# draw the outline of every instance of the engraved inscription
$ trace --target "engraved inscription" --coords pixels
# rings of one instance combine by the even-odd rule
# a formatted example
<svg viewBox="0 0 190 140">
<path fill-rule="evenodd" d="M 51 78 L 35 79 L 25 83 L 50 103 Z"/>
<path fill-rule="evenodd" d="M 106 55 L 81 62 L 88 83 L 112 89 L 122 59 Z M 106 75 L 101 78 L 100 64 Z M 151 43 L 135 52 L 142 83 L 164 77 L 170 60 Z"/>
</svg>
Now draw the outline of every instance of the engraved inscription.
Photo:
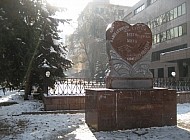
<svg viewBox="0 0 190 140">
<path fill-rule="evenodd" d="M 109 40 L 113 48 L 121 57 L 122 58 L 132 65 L 133 65 L 138 61 L 150 50 L 152 43 L 152 35 L 151 31 L 148 27 L 148 26 L 142 23 L 139 23 L 132 26 L 129 24 L 123 21 L 115 21 L 110 28 L 110 29 L 107 30 L 106 35 L 107 40 Z"/>
</svg>

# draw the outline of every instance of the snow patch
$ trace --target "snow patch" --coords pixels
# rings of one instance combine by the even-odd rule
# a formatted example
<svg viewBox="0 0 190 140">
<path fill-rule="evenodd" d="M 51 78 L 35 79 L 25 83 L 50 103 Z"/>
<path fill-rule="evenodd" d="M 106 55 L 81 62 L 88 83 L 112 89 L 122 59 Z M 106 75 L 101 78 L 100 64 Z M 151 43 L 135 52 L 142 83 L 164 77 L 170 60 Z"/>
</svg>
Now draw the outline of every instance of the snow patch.
<svg viewBox="0 0 190 140">
<path fill-rule="evenodd" d="M 23 140 L 48 139 L 69 139 L 73 140 L 77 139 L 84 140 L 119 140 L 123 139 L 123 140 L 127 139 L 136 140 L 169 140 L 174 139 L 179 140 L 177 139 L 190 140 L 190 131 L 181 128 L 176 126 L 156 127 L 140 129 L 109 131 L 105 132 L 101 131 L 99 132 L 95 132 L 88 127 L 85 123 L 85 113 L 69 114 L 59 114 L 27 115 L 23 115 L 22 112 L 40 112 L 43 108 L 43 103 L 37 100 L 33 100 L 31 96 L 30 100 L 24 101 L 23 98 L 24 92 L 12 91 L 7 91 L 5 95 L 1 89 L 0 91 L 0 102 L 11 101 L 16 101 L 18 104 L 7 106 L 0 106 L 0 121 L 9 124 L 10 128 L 14 128 L 15 133 L 11 133 L 8 135 L 0 135 L 0 140 L 15 139 Z M 184 104 L 177 104 L 177 115 L 178 123 L 182 123 L 185 126 L 190 127 L 190 103 Z M 19 125 L 19 122 L 24 122 L 26 125 Z"/>
</svg>

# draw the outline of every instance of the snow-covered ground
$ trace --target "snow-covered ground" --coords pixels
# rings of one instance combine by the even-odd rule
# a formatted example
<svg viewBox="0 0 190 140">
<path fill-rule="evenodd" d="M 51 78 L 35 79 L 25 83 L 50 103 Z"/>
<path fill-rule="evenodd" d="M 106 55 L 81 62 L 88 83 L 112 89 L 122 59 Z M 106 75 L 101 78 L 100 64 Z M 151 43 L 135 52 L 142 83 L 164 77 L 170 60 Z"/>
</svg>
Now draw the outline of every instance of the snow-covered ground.
<svg viewBox="0 0 190 140">
<path fill-rule="evenodd" d="M 44 114 L 42 113 L 37 115 L 25 114 L 22 112 L 43 112 L 43 106 L 42 102 L 35 100 L 31 99 L 27 101 L 23 101 L 23 92 L 7 92 L 5 96 L 0 89 L 0 96 L 2 96 L 0 99 L 0 139 L 3 140 L 15 139 L 16 140 L 57 140 L 61 139 L 66 140 L 112 140 L 190 140 L 190 131 L 187 129 L 190 129 L 190 104 L 177 104 L 177 117 L 179 126 L 150 128 L 143 129 L 125 130 L 114 131 L 104 132 L 95 132 L 89 129 L 85 122 L 85 113 L 69 114 Z M 2 105 L 5 101 L 13 104 L 13 105 L 6 106 Z"/>
</svg>

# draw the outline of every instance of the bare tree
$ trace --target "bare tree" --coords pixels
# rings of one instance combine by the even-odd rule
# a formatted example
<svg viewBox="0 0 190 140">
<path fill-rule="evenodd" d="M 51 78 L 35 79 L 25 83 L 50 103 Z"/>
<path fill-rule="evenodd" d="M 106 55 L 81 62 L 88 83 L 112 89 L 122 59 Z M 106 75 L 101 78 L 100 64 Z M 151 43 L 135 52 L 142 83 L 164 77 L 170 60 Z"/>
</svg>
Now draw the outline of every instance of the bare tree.
<svg viewBox="0 0 190 140">
<path fill-rule="evenodd" d="M 81 53 L 75 54 L 75 59 L 77 55 L 79 59 L 80 58 L 78 61 L 83 63 L 83 64 L 85 68 L 89 70 L 89 74 L 91 78 L 93 78 L 95 74 L 96 64 L 98 61 L 103 67 L 102 69 L 106 70 L 106 63 L 108 63 L 107 55 L 106 52 L 106 48 L 105 35 L 107 26 L 114 21 L 122 17 L 123 15 L 118 14 L 118 6 L 109 5 L 105 5 L 107 6 L 103 8 L 105 12 L 99 11 L 99 12 L 94 9 L 95 10 L 87 10 L 82 13 L 81 14 L 79 20 L 79 25 L 75 33 L 75 36 L 72 41 L 76 43 L 70 43 L 78 47 L 75 47 L 75 53 L 77 49 L 77 51 Z M 83 62 L 81 60 L 81 58 L 83 58 Z M 83 55 L 82 57 L 80 56 Z"/>
</svg>

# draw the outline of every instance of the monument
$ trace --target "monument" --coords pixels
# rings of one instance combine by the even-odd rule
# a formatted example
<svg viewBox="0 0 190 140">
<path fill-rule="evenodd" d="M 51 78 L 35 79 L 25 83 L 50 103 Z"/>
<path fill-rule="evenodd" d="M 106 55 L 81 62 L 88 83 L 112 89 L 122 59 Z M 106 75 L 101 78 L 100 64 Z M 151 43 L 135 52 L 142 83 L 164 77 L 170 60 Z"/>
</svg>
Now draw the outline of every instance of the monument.
<svg viewBox="0 0 190 140">
<path fill-rule="evenodd" d="M 148 26 L 142 23 L 139 23 L 132 26 L 129 24 L 125 22 L 121 21 L 117 21 L 117 22 L 112 23 L 110 27 L 109 26 L 106 32 L 107 48 L 107 52 L 109 59 L 110 70 L 107 76 L 106 81 L 106 87 L 108 88 L 131 89 L 140 89 L 138 88 L 148 89 L 152 88 L 152 78 L 153 78 L 152 74 L 149 70 L 150 59 L 152 42 L 152 35 L 151 31 Z"/>
<path fill-rule="evenodd" d="M 152 35 L 151 31 L 148 26 L 142 23 L 131 25 L 123 21 L 115 21 L 107 28 L 106 33 L 106 41 L 107 52 L 109 60 L 109 71 L 106 77 L 106 88 L 102 89 L 86 89 L 85 104 L 85 119 L 87 124 L 91 127 L 98 131 L 103 130 L 113 130 L 140 128 L 176 125 L 177 121 L 176 106 L 176 91 L 162 88 L 153 88 L 152 74 L 149 70 L 149 66 L 151 57 Z"/>
</svg>

